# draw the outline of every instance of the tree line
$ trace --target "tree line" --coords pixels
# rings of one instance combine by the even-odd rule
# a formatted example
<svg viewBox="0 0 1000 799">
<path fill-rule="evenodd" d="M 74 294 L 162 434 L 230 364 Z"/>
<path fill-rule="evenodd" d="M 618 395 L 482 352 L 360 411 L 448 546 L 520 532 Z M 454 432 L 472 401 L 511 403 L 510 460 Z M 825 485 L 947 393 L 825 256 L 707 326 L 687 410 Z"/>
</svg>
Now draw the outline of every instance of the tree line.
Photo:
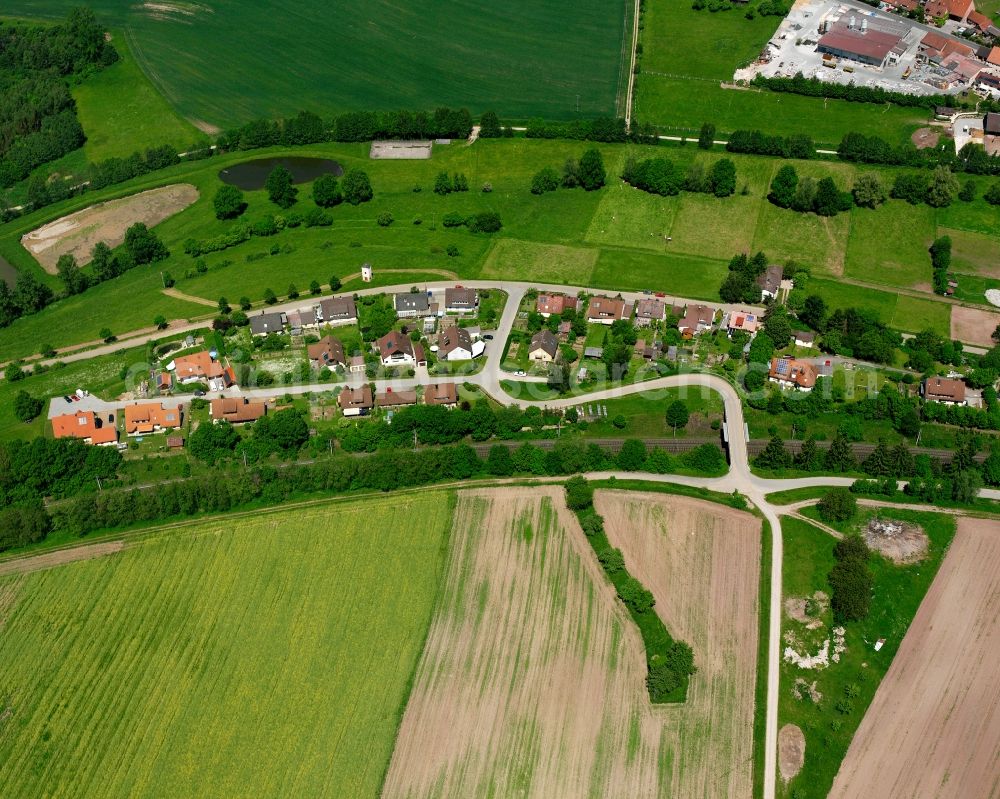
<svg viewBox="0 0 1000 799">
<path fill-rule="evenodd" d="M 629 574 L 621 550 L 611 546 L 604 528 L 604 521 L 593 506 L 593 489 L 582 476 L 575 476 L 566 481 L 565 489 L 567 505 L 576 515 L 587 538 L 607 576 L 640 632 L 646 652 L 647 670 L 646 684 L 651 703 L 679 702 L 685 700 L 688 680 L 696 671 L 692 648 L 686 643 L 674 639 L 654 609 L 655 599 L 650 591 L 638 580 Z"/>
<path fill-rule="evenodd" d="M 118 54 L 112 44 L 108 42 L 92 11 L 86 8 L 75 8 L 63 23 L 53 26 L 0 23 L 0 188 L 7 188 L 28 176 L 32 170 L 82 146 L 85 137 L 76 115 L 76 108 L 67 83 L 68 77 L 77 80 L 118 60 Z"/>
</svg>

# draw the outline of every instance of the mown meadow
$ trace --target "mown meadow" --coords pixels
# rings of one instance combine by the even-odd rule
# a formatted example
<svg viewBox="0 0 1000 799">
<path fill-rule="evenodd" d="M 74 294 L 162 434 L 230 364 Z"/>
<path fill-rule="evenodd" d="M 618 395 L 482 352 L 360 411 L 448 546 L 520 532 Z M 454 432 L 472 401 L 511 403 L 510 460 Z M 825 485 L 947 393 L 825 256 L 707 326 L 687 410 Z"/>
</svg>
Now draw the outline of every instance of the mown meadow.
<svg viewBox="0 0 1000 799">
<path fill-rule="evenodd" d="M 1000 210 L 980 199 L 989 182 L 978 179 L 978 199 L 939 210 L 892 200 L 875 210 L 860 208 L 829 218 L 777 208 L 765 198 L 781 159 L 735 155 L 738 193 L 726 198 L 684 192 L 671 198 L 647 194 L 617 180 L 628 157 L 668 156 L 683 169 L 696 160 L 708 165 L 725 154 L 686 146 L 601 145 L 609 185 L 595 192 L 564 188 L 541 196 L 529 193 L 532 174 L 547 166 L 560 170 L 567 158 L 580 158 L 587 143 L 513 138 L 438 146 L 427 161 L 371 161 L 367 145 L 329 144 L 297 149 L 294 154 L 333 157 L 347 169 L 359 166 L 370 175 L 376 197 L 368 204 L 336 206 L 331 227 L 295 228 L 204 256 L 207 271 L 196 272 L 196 259 L 183 253 L 185 240 L 214 237 L 236 223 L 216 220 L 212 207 L 221 167 L 283 151 L 276 149 L 224 155 L 204 161 L 183 163 L 124 184 L 52 206 L 0 227 L 0 256 L 59 289 L 59 281 L 44 274 L 20 244 L 21 235 L 48 221 L 101 200 L 175 182 L 192 182 L 202 195 L 193 206 L 155 228 L 172 252 L 169 260 L 134 270 L 0 330 L 0 361 L 36 353 L 44 343 L 58 347 L 92 341 L 106 324 L 117 334 L 149 325 L 157 314 L 180 320 L 211 314 L 211 307 L 164 295 L 161 271 L 171 274 L 176 290 L 214 303 L 221 295 L 233 302 L 245 295 L 258 306 L 268 288 L 283 297 L 291 284 L 303 293 L 313 280 L 327 286 L 331 276 L 354 276 L 365 261 L 374 264 L 377 286 L 446 279 L 532 280 L 590 286 L 612 291 L 649 289 L 692 299 L 716 300 L 728 261 L 736 252 L 764 250 L 774 262 L 797 261 L 813 270 L 809 290 L 821 294 L 832 307 L 868 307 L 886 323 L 914 333 L 928 326 L 947 336 L 951 309 L 929 293 L 931 270 L 924 244 L 945 233 L 961 241 L 953 271 L 969 270 L 960 282 L 992 287 L 998 281 L 982 276 L 989 253 L 1000 251 Z M 467 214 L 492 209 L 502 216 L 503 230 L 491 236 L 443 226 L 447 213 Z M 835 162 L 796 162 L 801 175 L 832 175 L 841 187 L 849 188 L 863 167 Z M 437 173 L 464 173 L 471 190 L 442 196 L 432 192 Z M 283 212 L 261 191 L 247 193 L 249 221 Z M 311 185 L 304 184 L 293 212 L 312 209 Z M 902 220 L 908 233 L 904 246 L 894 234 Z M 375 221 L 385 211 L 393 216 L 387 228 Z M 882 170 L 883 181 L 891 183 L 893 170 Z M 344 284 L 347 290 L 361 286 L 360 280 Z M 982 295 L 970 294 L 968 300 L 983 303 Z"/>
<path fill-rule="evenodd" d="M 873 552 L 869 563 L 874 589 L 868 618 L 844 624 L 846 650 L 825 669 L 805 670 L 783 660 L 780 667 L 779 725 L 796 724 L 802 729 L 806 739 L 804 769 L 786 785 L 779 780 L 779 796 L 818 799 L 827 795 L 851 740 L 866 711 L 946 553 L 955 532 L 955 518 L 946 515 L 884 508 L 860 510 L 856 519 L 835 526 L 848 533 L 860 531 L 872 516 L 899 520 L 922 526 L 929 539 L 928 554 L 921 562 L 899 566 Z M 834 539 L 826 532 L 797 518 L 782 518 L 784 544 L 783 597 L 811 597 L 815 591 L 831 592 L 827 577 L 836 562 L 833 555 Z M 783 614 L 783 636 L 793 633 L 800 641 L 817 642 L 829 637 L 831 659 L 834 652 L 833 619 L 828 603 L 814 616 L 822 624 L 818 631 L 805 632 L 804 625 Z M 882 637 L 886 643 L 876 652 L 873 644 Z M 797 647 L 802 654 L 816 655 L 816 648 L 803 652 L 801 642 Z M 814 507 L 803 511 L 815 515 Z M 810 685 L 815 691 L 810 699 Z"/>
<path fill-rule="evenodd" d="M 286 512 L 245 514 L 233 520 L 197 523 L 136 539 L 120 554 L 0 579 L 0 604 L 5 622 L 0 651 L 5 666 L 0 681 L 0 794 L 5 796 L 122 797 L 283 795 L 287 796 L 378 797 L 430 619 L 445 558 L 452 503 L 445 493 L 424 493 L 385 500 L 340 502 Z"/>
</svg>

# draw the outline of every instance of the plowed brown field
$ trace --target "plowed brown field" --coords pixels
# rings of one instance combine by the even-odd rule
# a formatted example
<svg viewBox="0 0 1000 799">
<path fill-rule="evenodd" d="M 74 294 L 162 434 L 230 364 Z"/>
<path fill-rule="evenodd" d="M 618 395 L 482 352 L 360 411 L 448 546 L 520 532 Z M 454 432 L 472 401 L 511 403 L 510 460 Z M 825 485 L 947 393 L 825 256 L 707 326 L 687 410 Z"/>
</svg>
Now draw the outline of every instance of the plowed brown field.
<svg viewBox="0 0 1000 799">
<path fill-rule="evenodd" d="M 829 797 L 837 798 L 888 797 L 895 799 L 975 799 L 1000 796 L 1000 682 L 997 677 L 1000 654 L 1000 522 L 962 518 L 947 556 L 919 609 L 848 750 Z"/>
<path fill-rule="evenodd" d="M 665 744 L 673 754 L 672 778 L 661 793 L 675 797 L 751 797 L 754 695 L 758 638 L 758 601 L 761 523 L 756 517 L 720 505 L 682 497 L 641 492 L 598 491 L 594 505 L 603 517 L 610 542 L 623 551 L 627 570 L 653 592 L 657 610 L 671 634 L 693 646 L 698 672 L 690 681 L 687 700 L 664 730 Z"/>
<path fill-rule="evenodd" d="M 685 630 L 709 623 L 715 601 L 727 617 L 710 625 L 715 632 L 690 635 L 705 677 L 696 676 L 686 705 L 651 707 L 644 685 L 644 652 L 639 634 L 614 594 L 574 517 L 565 507 L 561 488 L 519 488 L 460 492 L 454 521 L 450 565 L 385 782 L 383 797 L 536 797 L 540 799 L 586 797 L 749 796 L 754 663 L 756 648 L 756 607 L 759 522 L 744 514 L 731 515 L 717 506 L 694 502 L 662 538 L 682 542 L 674 551 L 694 550 L 686 562 L 710 583 L 673 601 Z M 716 655 L 701 645 L 722 640 L 734 678 L 725 681 L 726 695 L 700 688 L 703 680 L 715 686 Z M 601 496 L 603 512 L 621 515 L 619 493 Z M 672 498 L 642 494 L 643 502 L 665 508 Z M 732 530 L 733 555 L 714 539 Z M 743 724 L 738 743 L 732 741 L 732 716 Z M 717 699 L 727 706 L 719 715 L 707 705 Z M 703 602 L 704 610 L 687 607 Z"/>
</svg>

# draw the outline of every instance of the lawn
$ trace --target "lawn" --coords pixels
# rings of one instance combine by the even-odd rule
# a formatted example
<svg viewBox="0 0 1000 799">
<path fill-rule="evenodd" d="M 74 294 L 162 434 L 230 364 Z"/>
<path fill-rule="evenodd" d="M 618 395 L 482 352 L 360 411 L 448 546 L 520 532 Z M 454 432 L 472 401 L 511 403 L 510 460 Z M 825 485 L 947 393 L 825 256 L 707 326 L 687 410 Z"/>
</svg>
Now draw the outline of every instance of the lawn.
<svg viewBox="0 0 1000 799">
<path fill-rule="evenodd" d="M 775 209 L 762 197 L 779 160 L 735 155 L 738 179 L 751 193 L 722 199 L 690 192 L 666 199 L 628 188 L 615 178 L 627 157 L 669 156 L 683 168 L 693 160 L 722 157 L 690 147 L 600 146 L 610 179 L 603 190 L 562 189 L 539 197 L 529 192 L 531 176 L 544 166 L 560 167 L 567 158 L 578 158 L 588 145 L 581 142 L 514 139 L 435 147 L 432 160 L 406 162 L 369 160 L 366 145 L 326 144 L 293 150 L 294 154 L 331 157 L 347 168 L 362 166 L 371 176 L 376 198 L 359 206 L 344 204 L 332 209 L 332 227 L 293 228 L 202 257 L 206 270 L 198 273 L 195 259 L 183 253 L 185 240 L 216 237 L 237 223 L 217 221 L 211 208 L 221 169 L 244 160 L 289 150 L 229 153 L 206 161 L 184 163 L 122 185 L 72 199 L 14 221 L 0 228 L 0 254 L 18 270 L 29 271 L 58 291 L 61 282 L 42 271 L 20 244 L 21 234 L 90 204 L 161 185 L 188 181 L 201 192 L 198 202 L 155 228 L 172 254 L 154 267 L 143 267 L 0 330 L 0 361 L 30 355 L 46 342 L 58 347 L 92 341 L 106 324 L 117 334 L 147 326 L 159 313 L 173 320 L 209 314 L 212 308 L 163 295 L 160 271 L 170 273 L 177 291 L 213 302 L 223 295 L 233 302 L 245 295 L 257 305 L 268 288 L 284 297 L 292 284 L 303 293 L 314 279 L 326 287 L 331 277 L 355 276 L 363 262 L 375 265 L 375 285 L 418 285 L 429 280 L 494 279 L 590 285 L 607 291 L 648 289 L 691 299 L 716 300 L 730 257 L 740 251 L 762 249 L 774 260 L 794 259 L 814 267 L 821 274 L 833 273 L 850 225 L 851 248 L 879 247 L 875 225 L 856 243 L 851 214 L 829 220 Z M 911 328 L 922 317 L 896 313 L 896 295 L 815 279 L 813 287 L 835 307 L 875 307 L 884 321 Z M 486 209 L 498 212 L 504 224 L 493 237 L 443 225 L 446 214 L 469 215 Z M 465 173 L 471 191 L 440 196 L 431 191 L 437 172 Z M 246 221 L 283 212 L 260 191 L 247 193 Z M 929 297 L 921 306 L 942 332 L 947 332 L 946 309 Z M 901 268 L 923 271 L 926 255 L 921 246 L 909 246 Z M 313 207 L 310 185 L 305 184 L 292 211 L 302 213 Z M 846 172 L 852 168 L 834 164 L 800 164 L 803 170 Z M 910 213 L 908 205 L 892 201 L 886 214 Z M 392 214 L 393 224 L 383 228 L 375 220 L 383 211 Z M 347 291 L 361 286 L 358 281 L 344 281 Z"/>
<path fill-rule="evenodd" d="M 997 270 L 997 266 L 1000 262 L 1000 240 L 996 237 L 968 231 L 943 228 L 938 227 L 938 235 L 950 237 L 952 242 L 952 269 L 957 272 L 995 279 L 1000 275 Z M 1000 232 L 1000 222 L 994 230 Z"/>
<path fill-rule="evenodd" d="M 602 400 L 599 404 L 607 410 L 607 416 L 597 420 L 588 422 L 584 435 L 588 437 L 608 438 L 636 437 L 645 439 L 656 438 L 669 438 L 675 435 L 673 430 L 666 422 L 665 415 L 667 407 L 678 398 L 684 402 L 690 413 L 688 425 L 676 431 L 676 437 L 712 438 L 720 435 L 710 427 L 713 421 L 721 422 L 723 408 L 720 395 L 713 391 L 703 391 L 695 386 L 678 389 L 665 389 L 653 390 L 614 399 Z M 588 402 L 576 407 L 583 419 L 586 413 Z M 613 423 L 619 417 L 624 417 L 625 427 L 619 427 Z"/>
<path fill-rule="evenodd" d="M 799 775 L 786 785 L 779 781 L 779 796 L 791 797 L 793 791 L 807 799 L 819 799 L 826 796 L 852 737 L 893 658 L 909 624 L 940 565 L 955 530 L 955 520 L 947 515 L 884 509 L 880 515 L 922 525 L 930 540 L 928 556 L 920 563 L 907 566 L 895 565 L 875 554 L 869 563 L 875 583 L 870 615 L 863 621 L 845 624 L 845 652 L 825 669 L 805 670 L 782 660 L 778 724 L 794 723 L 802 729 L 806 737 L 805 764 Z M 818 590 L 830 593 L 826 577 L 833 566 L 833 538 L 812 525 L 786 517 L 781 521 L 784 540 L 783 587 L 785 597 L 806 597 Z M 818 617 L 824 625 L 817 631 L 806 631 L 803 624 L 783 615 L 783 630 L 810 644 L 830 635 L 831 615 L 828 606 Z M 821 696 L 818 701 L 796 698 L 792 689 L 797 678 L 813 684 Z M 849 530 L 866 522 L 876 511 L 864 509 Z M 872 647 L 875 641 L 884 637 L 885 645 L 876 653 Z"/>
<path fill-rule="evenodd" d="M 447 494 L 427 493 L 386 500 L 359 501 L 281 512 L 247 514 L 228 521 L 203 522 L 137 541 L 122 553 L 1 580 L 5 624 L 0 653 L 6 666 L 0 681 L 6 722 L 0 744 L 0 793 L 8 797 L 51 794 L 70 797 L 378 796 L 432 613 L 445 558 L 451 512 Z"/>
<path fill-rule="evenodd" d="M 432 109 L 438 106 L 469 107 L 475 114 L 491 108 L 508 117 L 572 118 L 614 114 L 624 60 L 626 5 L 622 0 L 535 3 L 524 0 L 488 5 L 469 0 L 445 5 L 424 0 L 401 4 L 378 0 L 363 3 L 277 0 L 155 6 L 147 9 L 128 0 L 97 0 L 92 6 L 116 27 L 126 27 L 143 70 L 182 116 L 196 123 L 224 127 L 258 117 L 289 115 L 303 108 L 325 114 L 350 109 Z M 76 0 L 13 0 L 4 7 L 9 14 L 61 16 Z"/>
<path fill-rule="evenodd" d="M 845 274 L 856 279 L 887 285 L 931 291 L 932 272 L 927 249 L 935 238 L 935 209 L 925 205 L 914 206 L 903 202 L 891 202 L 874 209 L 856 208 L 851 211 L 851 225 L 846 260 Z"/>
<path fill-rule="evenodd" d="M 72 88 L 79 119 L 88 139 L 83 149 L 88 160 L 94 162 L 113 157 L 125 157 L 136 151 L 169 143 L 183 152 L 199 138 L 206 138 L 176 113 L 143 73 L 130 50 L 128 38 L 123 32 L 115 31 L 112 36 L 121 60 Z"/>
</svg>

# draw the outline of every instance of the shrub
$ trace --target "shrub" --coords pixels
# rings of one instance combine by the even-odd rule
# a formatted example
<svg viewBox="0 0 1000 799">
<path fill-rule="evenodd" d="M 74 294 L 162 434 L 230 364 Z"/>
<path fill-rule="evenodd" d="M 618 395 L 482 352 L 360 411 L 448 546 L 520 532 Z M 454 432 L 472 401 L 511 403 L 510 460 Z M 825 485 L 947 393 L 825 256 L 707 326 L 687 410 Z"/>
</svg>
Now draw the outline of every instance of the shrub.
<svg viewBox="0 0 1000 799">
<path fill-rule="evenodd" d="M 535 174 L 532 179 L 531 186 L 531 193 L 538 195 L 554 191 L 559 187 L 559 178 L 557 173 L 552 167 L 545 167 Z"/>
<path fill-rule="evenodd" d="M 491 211 L 486 211 L 474 215 L 468 219 L 466 223 L 470 231 L 474 233 L 493 233 L 499 231 L 502 227 L 501 217 L 498 213 Z"/>
<path fill-rule="evenodd" d="M 379 226 L 383 227 L 387 227 L 392 224 L 393 220 L 393 216 L 389 211 L 384 211 L 379 213 L 376 220 Z"/>
<path fill-rule="evenodd" d="M 853 518 L 857 509 L 857 500 L 847 488 L 838 487 L 828 490 L 817 505 L 820 516 L 827 522 L 842 522 Z"/>
<path fill-rule="evenodd" d="M 577 511 L 592 507 L 593 501 L 593 489 L 583 477 L 578 475 L 573 477 L 566 481 L 565 486 L 567 505 L 571 510 Z"/>
<path fill-rule="evenodd" d="M 213 202 L 216 217 L 221 220 L 231 219 L 240 216 L 246 209 L 247 205 L 243 193 L 238 187 L 230 185 L 223 185 L 216 193 Z"/>
</svg>

